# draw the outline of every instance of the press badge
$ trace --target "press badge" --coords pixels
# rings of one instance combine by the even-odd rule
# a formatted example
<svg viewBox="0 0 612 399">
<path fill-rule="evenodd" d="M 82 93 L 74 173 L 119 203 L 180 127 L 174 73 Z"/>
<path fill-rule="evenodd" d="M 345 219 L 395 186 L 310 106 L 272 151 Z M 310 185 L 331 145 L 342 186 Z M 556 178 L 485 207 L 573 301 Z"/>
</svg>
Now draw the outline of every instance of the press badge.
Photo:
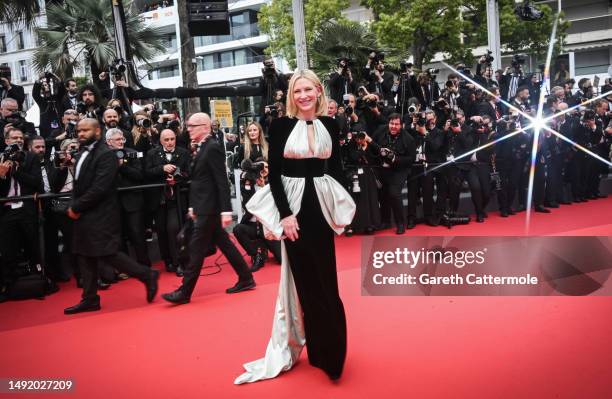
<svg viewBox="0 0 612 399">
<path fill-rule="evenodd" d="M 357 173 L 360 175 L 364 173 L 364 169 L 362 168 L 358 168 Z"/>
<path fill-rule="evenodd" d="M 448 155 L 446 158 L 448 162 L 454 162 L 454 156 L 452 155 Z"/>
<path fill-rule="evenodd" d="M 12 210 L 13 209 L 18 209 L 22 207 L 23 206 L 23 202 L 21 201 L 19 202 L 14 202 L 10 204 Z"/>
</svg>

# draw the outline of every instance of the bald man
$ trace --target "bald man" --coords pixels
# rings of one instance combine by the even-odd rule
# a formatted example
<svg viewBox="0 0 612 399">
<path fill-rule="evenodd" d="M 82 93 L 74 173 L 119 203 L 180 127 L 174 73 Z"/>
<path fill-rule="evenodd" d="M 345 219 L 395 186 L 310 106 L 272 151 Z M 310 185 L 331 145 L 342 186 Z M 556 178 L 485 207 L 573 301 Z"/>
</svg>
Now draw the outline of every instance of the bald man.
<svg viewBox="0 0 612 399">
<path fill-rule="evenodd" d="M 219 247 L 230 263 L 239 277 L 239 281 L 232 287 L 227 289 L 226 293 L 235 293 L 254 288 L 255 284 L 251 273 L 244 259 L 233 244 L 224 228 L 232 223 L 232 213 L 229 184 L 225 166 L 225 155 L 221 145 L 212 135 L 211 122 L 210 117 L 204 113 L 196 113 L 190 117 L 186 125 L 192 141 L 197 147 L 192 163 L 191 176 L 191 184 L 189 202 L 189 214 L 194 224 L 192 236 L 189 244 L 190 258 L 184 272 L 183 282 L 180 288 L 175 291 L 161 295 L 164 299 L 172 303 L 181 304 L 189 302 L 198 279 L 203 262 L 208 253 L 209 248 L 215 245 Z"/>
<path fill-rule="evenodd" d="M 100 141 L 101 127 L 96 119 L 86 118 L 78 122 L 76 129 L 81 152 L 77 155 L 73 187 L 73 195 L 67 214 L 73 221 L 73 253 L 77 256 L 83 281 L 83 292 L 81 302 L 64 310 L 64 314 L 69 314 L 100 310 L 100 299 L 97 293 L 98 265 L 101 261 L 112 266 L 119 271 L 138 278 L 145 284 L 147 301 L 151 302 L 156 294 L 159 272 L 137 263 L 128 256 L 120 251 L 121 228 L 116 188 L 116 181 L 119 165 L 116 154 Z"/>
</svg>

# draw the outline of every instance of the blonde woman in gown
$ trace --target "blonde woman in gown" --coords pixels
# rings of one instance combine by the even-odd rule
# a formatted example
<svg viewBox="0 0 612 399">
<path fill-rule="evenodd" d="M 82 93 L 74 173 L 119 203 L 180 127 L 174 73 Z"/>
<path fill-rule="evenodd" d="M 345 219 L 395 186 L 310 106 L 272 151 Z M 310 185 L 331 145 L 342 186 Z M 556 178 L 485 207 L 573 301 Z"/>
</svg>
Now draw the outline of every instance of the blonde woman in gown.
<svg viewBox="0 0 612 399">
<path fill-rule="evenodd" d="M 247 208 L 263 225 L 268 237 L 282 238 L 282 255 L 281 278 L 275 310 L 272 333 L 264 358 L 244 364 L 246 371 L 235 380 L 236 385 L 275 377 L 283 371 L 289 370 L 299 358 L 302 349 L 306 344 L 309 364 L 324 370 L 332 381 L 340 378 L 346 355 L 347 335 L 344 308 L 338 292 L 334 239 L 334 232 L 339 235 L 352 220 L 355 212 L 355 203 L 339 182 L 343 177 L 340 159 L 339 129 L 335 120 L 326 116 L 327 102 L 319 79 L 312 71 L 304 70 L 295 73 L 290 81 L 287 97 L 287 116 L 273 121 L 269 130 L 269 185 L 257 192 L 247 204 Z"/>
</svg>

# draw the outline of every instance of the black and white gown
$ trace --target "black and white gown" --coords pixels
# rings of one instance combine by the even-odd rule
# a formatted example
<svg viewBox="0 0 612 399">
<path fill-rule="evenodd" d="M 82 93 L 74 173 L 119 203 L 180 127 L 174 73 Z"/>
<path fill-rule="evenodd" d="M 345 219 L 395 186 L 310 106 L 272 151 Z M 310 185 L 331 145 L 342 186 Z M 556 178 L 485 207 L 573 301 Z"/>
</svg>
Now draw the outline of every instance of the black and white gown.
<svg viewBox="0 0 612 399">
<path fill-rule="evenodd" d="M 274 121 L 270 127 L 269 168 L 269 185 L 258 191 L 245 206 L 263 225 L 265 230 L 280 239 L 283 233 L 280 220 L 292 214 L 297 217 L 299 228 L 297 241 L 282 240 L 281 279 L 276 303 L 272 332 L 266 351 L 265 357 L 245 364 L 246 371 L 235 380 L 236 385 L 275 377 L 283 371 L 289 370 L 298 359 L 303 347 L 307 346 L 309 362 L 333 377 L 340 377 L 346 354 L 346 320 L 343 306 L 338 290 L 334 241 L 333 233 L 341 234 L 353 218 L 355 211 L 354 201 L 338 180 L 343 178 L 338 139 L 338 126 L 333 119 L 324 117 L 308 122 L 292 118 L 284 117 Z M 308 123 L 312 123 L 314 128 L 314 142 L 310 145 L 308 139 Z"/>
</svg>

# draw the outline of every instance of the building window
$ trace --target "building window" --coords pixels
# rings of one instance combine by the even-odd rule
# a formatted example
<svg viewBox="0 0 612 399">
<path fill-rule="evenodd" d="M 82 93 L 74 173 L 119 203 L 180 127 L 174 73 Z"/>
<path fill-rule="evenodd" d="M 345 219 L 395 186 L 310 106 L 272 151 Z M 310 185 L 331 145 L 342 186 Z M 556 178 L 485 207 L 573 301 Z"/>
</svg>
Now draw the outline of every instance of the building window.
<svg viewBox="0 0 612 399">
<path fill-rule="evenodd" d="M 153 80 L 166 78 L 179 76 L 179 68 L 178 63 L 174 65 L 166 66 L 162 67 L 149 71 L 148 76 L 149 80 Z"/>
<path fill-rule="evenodd" d="M 7 51 L 6 44 L 6 38 L 3 34 L 1 37 L 0 35 L 0 53 L 4 53 Z"/>
<path fill-rule="evenodd" d="M 245 49 L 241 49 L 239 50 L 235 50 L 234 53 L 234 65 L 239 66 L 237 65 L 242 65 L 247 64 L 247 50 Z"/>
<path fill-rule="evenodd" d="M 23 60 L 19 61 L 19 66 L 20 76 L 21 82 L 26 82 L 28 79 L 28 73 L 27 64 L 26 60 Z"/>
<path fill-rule="evenodd" d="M 219 67 L 221 68 L 230 67 L 234 65 L 233 60 L 233 52 L 231 51 L 228 51 L 220 53 L 220 62 Z"/>
<path fill-rule="evenodd" d="M 18 31 L 17 34 L 16 44 L 18 50 L 21 50 L 25 48 L 25 45 L 23 31 Z"/>
</svg>

